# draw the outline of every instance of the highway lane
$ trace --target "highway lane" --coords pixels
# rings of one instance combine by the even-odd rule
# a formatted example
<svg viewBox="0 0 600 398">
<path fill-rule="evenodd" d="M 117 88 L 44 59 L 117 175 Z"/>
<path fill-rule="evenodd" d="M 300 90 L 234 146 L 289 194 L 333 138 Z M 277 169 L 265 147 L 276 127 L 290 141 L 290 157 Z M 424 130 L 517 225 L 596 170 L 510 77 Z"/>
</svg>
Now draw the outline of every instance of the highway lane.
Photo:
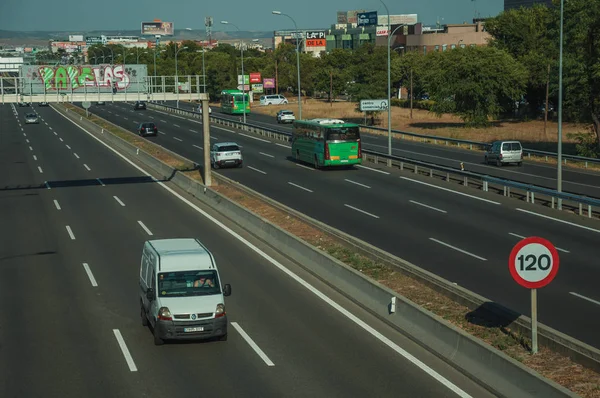
<svg viewBox="0 0 600 398">
<path fill-rule="evenodd" d="M 556 166 L 525 160 L 521 168 L 511 164 L 500 168 L 494 165 L 487 165 L 483 163 L 483 152 L 441 146 L 416 142 L 394 138 L 392 142 L 393 153 L 396 155 L 459 169 L 461 161 L 467 170 L 488 175 L 537 185 L 556 190 Z M 600 176 L 598 172 L 584 170 L 565 166 L 563 170 L 563 191 L 600 198 Z M 277 123 L 275 117 L 255 112 L 247 116 L 247 122 L 291 133 L 291 126 Z M 386 135 L 363 134 L 364 148 L 376 151 L 387 153 L 388 147 L 388 139 Z M 239 117 L 220 113 L 220 108 L 217 106 L 212 107 L 215 116 L 239 120 Z M 193 110 L 193 105 L 187 102 L 180 101 L 180 108 Z M 166 105 L 175 106 L 175 102 L 167 101 Z M 289 108 L 295 110 L 294 105 Z"/>
<path fill-rule="evenodd" d="M 38 109 L 48 127 L 46 137 L 65 151 L 52 159 L 57 164 L 68 158 L 78 163 L 61 166 L 60 175 L 51 175 L 51 192 L 61 193 L 60 202 L 63 210 L 70 209 L 79 215 L 72 225 L 98 284 L 99 300 L 104 312 L 110 313 L 110 323 L 120 330 L 139 371 L 129 375 L 134 384 L 168 395 L 197 396 L 198 381 L 208 380 L 219 388 L 219 396 L 308 396 L 363 396 L 369 393 L 388 397 L 400 389 L 413 396 L 453 396 L 448 390 L 399 356 L 391 354 L 388 348 L 307 290 L 227 234 L 156 184 L 146 183 L 142 175 L 50 109 Z M 235 329 L 231 327 L 229 342 L 153 346 L 151 333 L 140 325 L 137 292 L 139 252 L 145 238 L 197 236 L 213 251 L 220 266 L 224 280 L 232 284 L 234 293 L 227 301 L 230 320 L 243 328 L 276 366 L 267 366 Z M 488 395 L 477 386 L 379 323 L 281 256 L 271 253 L 278 260 L 353 310 L 387 336 L 434 362 L 431 366 L 447 375 L 473 396 Z M 90 178 L 99 178 L 104 184 L 88 184 Z M 77 194 L 66 186 L 79 186 Z M 126 373 L 125 363 L 117 367 Z M 43 148 L 52 145 L 44 141 Z M 68 185 L 57 181 L 71 181 Z"/>
<path fill-rule="evenodd" d="M 597 319 L 598 305 L 570 293 L 597 300 L 596 286 L 590 276 L 598 277 L 598 268 L 588 262 L 595 254 L 598 227 L 595 223 L 549 211 L 550 216 L 595 228 L 596 232 L 516 210 L 518 208 L 544 214 L 543 208 L 520 202 L 505 200 L 497 195 L 479 193 L 474 197 L 475 191 L 455 187 L 458 193 L 430 186 L 432 180 L 386 169 L 361 168 L 341 171 L 317 171 L 289 160 L 289 148 L 255 137 L 241 134 L 213 125 L 211 135 L 217 140 L 236 140 L 243 146 L 246 165 L 243 169 L 226 169 L 219 172 L 287 205 L 410 261 L 449 280 L 525 314 L 529 314 L 529 295 L 511 279 L 506 266 L 507 257 L 519 236 L 538 235 L 549 237 L 559 247 L 569 252 L 561 252 L 574 267 L 561 270 L 561 277 L 542 292 L 546 305 L 553 311 L 541 311 L 543 322 L 593 345 L 599 345 L 594 329 L 586 327 L 590 319 Z M 146 117 L 154 117 L 163 133 L 152 140 L 193 160 L 202 162 L 202 135 L 189 130 L 202 131 L 197 121 L 189 121 L 152 111 L 134 113 L 125 105 L 93 108 L 103 116 L 125 127 Z M 481 194 L 487 201 L 477 199 Z"/>
</svg>

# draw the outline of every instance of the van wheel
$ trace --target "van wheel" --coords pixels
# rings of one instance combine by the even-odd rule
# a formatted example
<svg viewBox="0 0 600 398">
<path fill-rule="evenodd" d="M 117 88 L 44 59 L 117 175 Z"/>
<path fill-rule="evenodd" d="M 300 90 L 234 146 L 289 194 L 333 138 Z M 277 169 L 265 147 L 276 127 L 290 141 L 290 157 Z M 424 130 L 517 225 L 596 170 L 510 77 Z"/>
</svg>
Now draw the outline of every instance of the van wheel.
<svg viewBox="0 0 600 398">
<path fill-rule="evenodd" d="M 154 327 L 153 332 L 154 340 L 154 344 L 158 346 L 158 345 L 162 345 L 164 344 L 164 340 L 160 338 L 159 334 L 158 336 L 158 331 L 156 327 Z"/>
<path fill-rule="evenodd" d="M 502 167 L 502 162 L 498 159 L 496 162 L 496 166 L 501 167 Z"/>
<path fill-rule="evenodd" d="M 213 168 L 215 169 L 219 169 L 220 166 L 215 162 L 213 164 Z"/>
<path fill-rule="evenodd" d="M 147 327 L 148 325 L 148 320 L 143 307 L 143 304 L 140 305 L 140 310 L 141 320 L 142 326 Z"/>
<path fill-rule="evenodd" d="M 519 168 L 520 167 L 522 166 L 522 162 L 518 162 L 517 164 Z"/>
<path fill-rule="evenodd" d="M 223 335 L 218 338 L 219 341 L 227 341 L 228 337 L 228 334 L 227 333 Z"/>
</svg>

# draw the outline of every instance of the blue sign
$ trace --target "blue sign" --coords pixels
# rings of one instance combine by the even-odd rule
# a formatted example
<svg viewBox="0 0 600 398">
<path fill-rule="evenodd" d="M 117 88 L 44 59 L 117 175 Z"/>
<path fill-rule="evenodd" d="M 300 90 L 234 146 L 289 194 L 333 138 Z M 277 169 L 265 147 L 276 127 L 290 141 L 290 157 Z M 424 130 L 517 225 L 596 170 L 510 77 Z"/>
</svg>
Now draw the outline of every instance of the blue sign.
<svg viewBox="0 0 600 398">
<path fill-rule="evenodd" d="M 358 13 L 357 18 L 357 25 L 360 26 L 366 26 L 377 25 L 378 23 L 378 18 L 377 11 L 372 12 Z"/>
</svg>

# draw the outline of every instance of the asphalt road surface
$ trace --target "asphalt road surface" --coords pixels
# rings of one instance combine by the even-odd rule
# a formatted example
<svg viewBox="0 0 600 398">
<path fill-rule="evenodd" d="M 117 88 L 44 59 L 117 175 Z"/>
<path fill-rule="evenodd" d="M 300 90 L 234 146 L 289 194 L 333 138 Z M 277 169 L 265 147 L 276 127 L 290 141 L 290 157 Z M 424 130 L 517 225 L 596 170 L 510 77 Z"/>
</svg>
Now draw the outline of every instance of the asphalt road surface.
<svg viewBox="0 0 600 398">
<path fill-rule="evenodd" d="M 383 396 L 438 397 L 488 397 L 489 393 L 448 365 L 366 313 L 287 259 L 208 209 L 204 209 L 166 182 L 153 182 L 144 171 L 123 159 L 50 108 L 35 108 L 43 119 L 39 125 L 23 125 L 24 114 L 31 109 L 0 105 L 0 216 L 2 220 L 0 256 L 0 298 L 4 304 L 0 333 L 0 397 L 193 397 L 208 396 L 231 397 L 346 397 Z M 224 281 L 232 285 L 233 295 L 226 300 L 230 327 L 228 342 L 180 343 L 154 346 L 150 330 L 142 326 L 139 316 L 138 276 L 142 244 L 147 239 L 198 237 L 214 253 Z M 339 309 L 344 308 L 357 318 L 346 316 Z"/>
<path fill-rule="evenodd" d="M 595 282 L 600 276 L 596 260 L 600 226 L 597 222 L 497 195 L 449 185 L 410 173 L 366 164 L 351 170 L 316 171 L 312 167 L 292 161 L 289 147 L 285 144 L 215 125 L 211 129 L 211 142 L 236 141 L 242 146 L 245 162 L 244 168 L 222 169 L 218 172 L 295 209 L 407 260 L 448 280 L 526 315 L 530 315 L 530 294 L 511 279 L 507 264 L 511 249 L 522 237 L 538 235 L 547 238 L 559 248 L 562 264 L 559 274 L 552 284 L 538 292 L 539 321 L 599 348 L 600 337 L 596 331 L 600 326 L 600 296 Z M 159 111 L 133 111 L 133 104 L 109 103 L 105 106 L 93 106 L 91 111 L 131 131 L 142 121 L 155 121 L 161 134 L 148 139 L 201 164 L 203 158 L 201 122 Z"/>
</svg>

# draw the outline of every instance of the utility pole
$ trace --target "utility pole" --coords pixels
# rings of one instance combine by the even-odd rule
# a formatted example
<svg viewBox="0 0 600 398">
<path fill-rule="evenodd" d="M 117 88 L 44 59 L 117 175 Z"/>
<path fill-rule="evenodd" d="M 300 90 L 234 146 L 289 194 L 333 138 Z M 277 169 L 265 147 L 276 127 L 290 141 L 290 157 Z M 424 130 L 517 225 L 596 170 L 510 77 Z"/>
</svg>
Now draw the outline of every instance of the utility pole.
<svg viewBox="0 0 600 398">
<path fill-rule="evenodd" d="M 547 77 L 546 88 L 545 105 L 545 109 L 544 130 L 544 137 L 547 137 L 547 130 L 548 110 L 549 93 L 550 77 L 550 64 L 548 64 Z"/>
<path fill-rule="evenodd" d="M 410 76 L 410 119 L 414 118 L 413 117 L 413 96 L 414 98 L 413 91 L 413 69 L 411 65 Z"/>
</svg>

